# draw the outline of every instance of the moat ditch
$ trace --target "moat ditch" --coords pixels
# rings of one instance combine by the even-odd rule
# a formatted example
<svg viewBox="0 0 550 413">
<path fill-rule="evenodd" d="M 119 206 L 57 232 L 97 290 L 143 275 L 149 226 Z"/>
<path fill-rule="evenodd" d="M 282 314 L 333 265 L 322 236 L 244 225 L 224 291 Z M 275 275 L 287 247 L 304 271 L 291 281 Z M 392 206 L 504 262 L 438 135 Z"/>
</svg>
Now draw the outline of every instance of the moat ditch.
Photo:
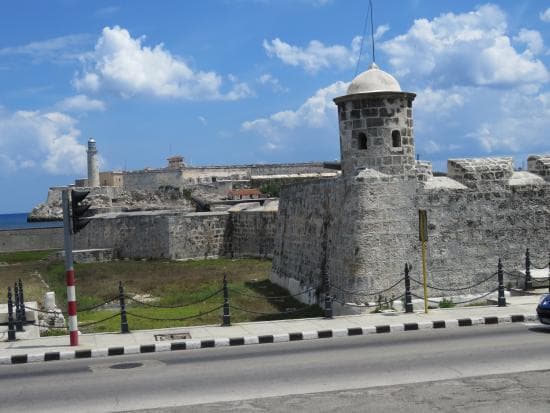
<svg viewBox="0 0 550 413">
<path fill-rule="evenodd" d="M 223 293 L 222 289 L 224 274 L 227 280 L 232 323 L 321 316 L 322 312 L 318 306 L 307 306 L 288 296 L 286 291 L 268 281 L 272 261 L 264 259 L 211 259 L 207 260 L 179 261 L 158 260 L 144 261 L 116 261 L 75 265 L 79 326 L 82 333 L 120 331 L 120 310 L 118 299 L 120 281 L 124 288 L 129 330 L 134 330 L 212 324 L 220 324 L 222 320 Z M 0 267 L 0 291 L 6 291 L 19 277 L 23 281 L 26 301 L 37 301 L 40 308 L 47 290 L 56 292 L 56 304 L 64 313 L 67 307 L 64 264 L 49 251 L 0 254 L 0 262 L 7 264 Z M 66 334 L 62 330 L 51 330 L 46 334 Z M 6 294 L 0 294 L 0 302 L 6 302 Z M 104 305 L 100 304 L 112 299 L 114 300 Z M 88 308 L 95 308 L 90 311 L 80 311 Z"/>
</svg>

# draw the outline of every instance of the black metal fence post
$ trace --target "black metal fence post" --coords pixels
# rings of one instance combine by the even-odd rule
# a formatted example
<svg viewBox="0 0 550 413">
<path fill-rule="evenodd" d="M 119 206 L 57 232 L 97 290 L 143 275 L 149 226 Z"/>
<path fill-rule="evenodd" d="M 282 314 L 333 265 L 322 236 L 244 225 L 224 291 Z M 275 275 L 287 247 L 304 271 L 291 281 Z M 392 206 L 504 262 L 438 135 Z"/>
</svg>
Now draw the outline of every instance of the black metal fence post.
<svg viewBox="0 0 550 413">
<path fill-rule="evenodd" d="M 231 326 L 230 315 L 229 297 L 227 283 L 227 278 L 226 274 L 224 274 L 223 283 L 223 295 L 224 299 L 223 308 L 223 317 L 222 326 Z"/>
<path fill-rule="evenodd" d="M 530 270 L 531 265 L 529 249 L 527 247 L 525 255 L 525 290 L 532 290 L 533 288 L 532 280 Z"/>
<path fill-rule="evenodd" d="M 15 321 L 16 331 L 19 332 L 24 332 L 23 328 L 21 316 L 20 296 L 17 282 L 15 282 L 14 285 L 15 310 Z"/>
<path fill-rule="evenodd" d="M 16 339 L 16 333 L 13 315 L 13 305 L 11 287 L 8 287 L 8 337 L 8 341 L 15 341 Z"/>
<path fill-rule="evenodd" d="M 119 301 L 120 309 L 121 323 L 120 330 L 121 328 L 121 333 L 129 333 L 129 326 L 128 326 L 126 310 L 125 303 L 125 298 L 123 286 L 121 281 L 119 281 Z"/>
<path fill-rule="evenodd" d="M 503 270 L 501 260 L 499 257 L 497 274 L 498 276 L 498 307 L 505 307 L 506 305 L 505 293 L 504 289 Z"/>
<path fill-rule="evenodd" d="M 407 263 L 405 265 L 405 312 L 408 313 L 413 313 L 412 296 L 410 286 L 410 282 L 409 267 Z"/>
<path fill-rule="evenodd" d="M 26 324 L 27 321 L 26 316 L 26 309 L 25 305 L 23 287 L 22 281 L 19 277 L 18 281 L 20 302 L 21 314 L 21 319 L 23 324 Z"/>
<path fill-rule="evenodd" d="M 333 317 L 332 297 L 330 295 L 330 283 L 327 268 L 323 269 L 323 276 L 324 298 L 324 308 L 325 318 L 330 319 L 334 318 Z"/>
</svg>

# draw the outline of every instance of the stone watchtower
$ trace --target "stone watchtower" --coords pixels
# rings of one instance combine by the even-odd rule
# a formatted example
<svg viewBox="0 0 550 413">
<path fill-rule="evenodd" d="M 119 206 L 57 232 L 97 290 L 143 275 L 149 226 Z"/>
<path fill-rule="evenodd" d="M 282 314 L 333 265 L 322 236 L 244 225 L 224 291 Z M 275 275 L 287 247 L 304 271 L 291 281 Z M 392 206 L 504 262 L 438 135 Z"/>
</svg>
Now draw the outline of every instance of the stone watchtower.
<svg viewBox="0 0 550 413">
<path fill-rule="evenodd" d="M 360 74 L 351 82 L 346 95 L 333 99 L 338 106 L 342 171 L 345 176 L 355 175 L 357 170 L 367 168 L 376 170 L 386 174 L 396 175 L 405 174 L 415 166 L 415 157 L 412 110 L 412 103 L 416 95 L 414 93 L 402 92 L 399 84 L 393 76 L 379 69 L 377 65 L 373 63 L 368 70 Z"/>
<path fill-rule="evenodd" d="M 96 145 L 96 141 L 91 137 L 88 141 L 87 157 L 88 177 L 88 187 L 99 187 L 100 185 L 99 171 L 97 151 Z"/>
</svg>

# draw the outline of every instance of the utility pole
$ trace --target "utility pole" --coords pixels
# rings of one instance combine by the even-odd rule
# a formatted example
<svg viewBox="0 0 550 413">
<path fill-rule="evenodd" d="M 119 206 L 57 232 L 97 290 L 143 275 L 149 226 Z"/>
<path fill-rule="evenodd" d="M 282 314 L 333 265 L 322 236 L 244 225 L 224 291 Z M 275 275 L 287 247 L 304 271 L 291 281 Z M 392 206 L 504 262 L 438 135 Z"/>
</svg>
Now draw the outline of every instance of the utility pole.
<svg viewBox="0 0 550 413">
<path fill-rule="evenodd" d="M 424 307 L 425 313 L 428 313 L 428 302 L 427 279 L 427 275 L 426 252 L 426 245 L 428 238 L 427 215 L 427 210 L 419 210 L 419 237 L 421 242 L 422 258 L 423 281 L 424 299 Z"/>
<path fill-rule="evenodd" d="M 71 227 L 71 222 L 69 202 L 69 190 L 65 188 L 62 192 L 63 222 L 64 224 L 64 239 L 65 261 L 66 280 L 67 290 L 68 316 L 68 321 L 71 346 L 78 346 L 78 334 L 77 311 L 76 302 L 75 279 L 73 260 L 73 243 Z"/>
<path fill-rule="evenodd" d="M 88 195 L 90 191 L 79 191 L 71 190 L 69 195 L 69 188 L 62 190 L 63 223 L 64 221 L 64 238 L 65 260 L 68 312 L 68 317 L 70 340 L 70 346 L 78 346 L 78 336 L 77 307 L 75 285 L 75 276 L 73 258 L 73 235 L 77 233 L 85 227 L 91 220 L 83 218 L 91 204 L 83 205 L 81 203 Z"/>
</svg>

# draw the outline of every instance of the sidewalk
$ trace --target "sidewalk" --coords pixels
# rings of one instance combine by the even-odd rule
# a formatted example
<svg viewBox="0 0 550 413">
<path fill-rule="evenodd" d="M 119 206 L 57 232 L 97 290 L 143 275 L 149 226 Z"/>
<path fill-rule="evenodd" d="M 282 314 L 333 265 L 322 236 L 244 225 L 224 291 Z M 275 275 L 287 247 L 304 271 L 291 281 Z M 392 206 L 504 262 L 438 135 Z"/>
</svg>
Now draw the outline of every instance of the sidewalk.
<svg viewBox="0 0 550 413">
<path fill-rule="evenodd" d="M 17 333 L 18 340 L 14 342 L 0 341 L 0 364 L 9 364 L 115 355 L 203 348 L 210 347 L 243 345 L 357 335 L 440 328 L 448 328 L 531 321 L 536 321 L 536 307 L 540 296 L 518 296 L 507 298 L 507 307 L 487 306 L 463 307 L 430 310 L 428 314 L 421 312 L 409 313 L 384 313 L 338 316 L 331 319 L 318 318 L 241 323 L 226 327 L 212 325 L 137 331 L 126 334 L 114 333 L 82 334 L 79 338 L 79 347 L 70 347 L 68 336 L 58 336 L 25 339 L 26 335 L 35 335 L 28 326 L 28 333 Z M 3 340 L 8 336 L 4 332 Z M 5 332 L 4 326 L 1 331 Z"/>
</svg>

